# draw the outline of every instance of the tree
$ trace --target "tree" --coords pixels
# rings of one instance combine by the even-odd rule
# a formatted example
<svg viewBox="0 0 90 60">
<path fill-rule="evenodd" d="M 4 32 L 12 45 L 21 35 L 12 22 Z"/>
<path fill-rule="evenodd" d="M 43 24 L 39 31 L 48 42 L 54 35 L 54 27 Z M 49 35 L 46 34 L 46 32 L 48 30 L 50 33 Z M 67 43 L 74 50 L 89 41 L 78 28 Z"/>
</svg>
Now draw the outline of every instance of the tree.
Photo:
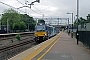
<svg viewBox="0 0 90 60">
<path fill-rule="evenodd" d="M 26 26 L 24 22 L 22 21 L 17 21 L 19 22 L 14 22 L 13 26 L 13 30 L 25 30 L 26 28 Z"/>
<path fill-rule="evenodd" d="M 75 19 L 74 26 L 75 27 L 77 27 L 77 21 Z"/>
<path fill-rule="evenodd" d="M 6 21 L 7 19 L 11 22 L 14 22 L 14 20 L 20 20 L 21 17 L 20 16 L 18 13 L 19 12 L 14 11 L 16 10 L 11 9 L 10 10 L 6 10 L 1 19 L 2 20 L 2 24 L 5 25 L 6 25 Z M 12 25 L 11 23 L 9 24 Z"/>
<path fill-rule="evenodd" d="M 74 26 L 77 27 L 77 24 L 78 23 L 78 25 L 81 25 L 81 27 L 84 27 L 84 24 L 87 23 L 87 20 L 81 17 L 78 19 L 78 22 L 77 21 L 77 18 L 75 22 L 74 21 Z"/>
<path fill-rule="evenodd" d="M 8 21 L 9 25 L 12 29 L 12 25 L 13 25 L 15 21 L 19 21 L 21 19 L 20 14 L 17 13 L 19 12 L 14 11 L 16 10 L 10 9 L 5 11 L 3 12 L 5 12 L 2 16 L 1 21 L 2 25 L 7 25 L 7 19 Z"/>
<path fill-rule="evenodd" d="M 43 19 L 39 19 L 38 22 L 39 23 L 45 24 L 45 21 Z"/>
<path fill-rule="evenodd" d="M 20 14 L 16 11 L 12 9 L 7 9 L 9 10 L 6 10 L 1 19 L 2 25 L 7 25 L 7 20 L 8 22 L 8 23 L 12 30 L 23 30 L 28 29 L 28 25 L 29 23 L 29 27 L 30 29 L 28 30 L 34 30 L 34 28 L 36 24 L 36 22 L 33 17 L 28 16 L 30 15 L 24 14 Z"/>
<path fill-rule="evenodd" d="M 30 24 L 30 31 L 34 31 L 35 29 L 36 21 L 32 21 L 34 22 Z"/>
<path fill-rule="evenodd" d="M 79 19 L 79 24 L 84 24 L 85 19 L 81 17 Z"/>
<path fill-rule="evenodd" d="M 20 30 L 20 24 L 16 22 L 15 24 L 14 22 L 12 26 L 13 30 Z"/>
<path fill-rule="evenodd" d="M 82 28 L 84 27 L 85 19 L 81 17 L 80 17 L 79 21 L 80 21 L 79 25 L 80 24 Z"/>
<path fill-rule="evenodd" d="M 7 21 L 8 19 L 8 23 L 12 30 L 25 30 L 26 28 L 26 24 L 22 21 L 21 16 L 18 12 L 12 9 L 8 9 L 10 10 L 6 10 L 1 19 L 2 25 L 7 25 Z"/>
<path fill-rule="evenodd" d="M 30 15 L 24 14 L 20 14 L 22 19 L 22 21 L 24 21 L 27 27 L 28 30 L 28 26 L 29 26 L 29 30 L 32 30 L 30 31 L 34 30 L 36 23 L 36 22 L 33 18 L 33 17 L 28 16 Z M 28 24 L 29 24 L 29 25 L 28 25 Z"/>
<path fill-rule="evenodd" d="M 88 14 L 87 18 L 87 22 L 90 22 L 90 14 Z"/>
<path fill-rule="evenodd" d="M 20 30 L 25 30 L 26 28 L 26 26 L 24 22 L 22 21 L 18 23 L 20 24 Z"/>
</svg>

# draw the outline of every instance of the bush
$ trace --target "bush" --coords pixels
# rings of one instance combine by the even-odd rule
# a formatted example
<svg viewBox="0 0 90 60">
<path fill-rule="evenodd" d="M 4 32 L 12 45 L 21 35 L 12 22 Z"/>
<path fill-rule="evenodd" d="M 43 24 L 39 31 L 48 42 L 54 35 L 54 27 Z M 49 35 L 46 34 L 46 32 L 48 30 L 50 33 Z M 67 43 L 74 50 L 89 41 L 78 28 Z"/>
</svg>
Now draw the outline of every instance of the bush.
<svg viewBox="0 0 90 60">
<path fill-rule="evenodd" d="M 17 34 L 16 37 L 17 40 L 20 40 L 20 34 Z"/>
</svg>

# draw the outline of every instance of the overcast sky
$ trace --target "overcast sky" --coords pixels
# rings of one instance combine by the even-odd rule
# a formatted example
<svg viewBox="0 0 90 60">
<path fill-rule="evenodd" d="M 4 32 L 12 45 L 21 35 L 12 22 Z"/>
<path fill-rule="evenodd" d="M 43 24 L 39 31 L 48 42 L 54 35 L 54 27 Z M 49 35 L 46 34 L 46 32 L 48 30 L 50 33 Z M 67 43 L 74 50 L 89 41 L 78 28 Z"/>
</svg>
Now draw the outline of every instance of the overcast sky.
<svg viewBox="0 0 90 60">
<path fill-rule="evenodd" d="M 71 18 L 71 15 L 68 15 L 66 14 L 67 12 L 74 13 L 74 17 L 75 16 L 77 11 L 76 10 L 77 0 L 40 0 L 40 3 L 37 3 L 37 2 L 33 4 L 35 5 L 31 6 L 31 9 L 27 8 L 22 8 L 19 10 L 25 11 L 28 15 L 36 17 L 42 17 L 42 14 L 44 14 L 44 17 L 56 17 L 67 18 L 67 17 Z M 90 4 L 90 0 L 80 0 L 79 5 L 79 18 L 81 16 L 85 18 L 86 18 L 86 17 L 90 12 L 90 6 L 89 8 Z M 0 0 L 0 2 L 3 2 L 17 8 L 22 6 L 24 6 L 17 1 L 19 1 L 22 3 L 25 5 L 25 1 L 27 0 L 20 0 L 16 1 L 18 0 Z M 0 4 L 0 13 L 1 13 L 5 10 L 9 8 L 11 8 L 1 3 Z M 36 0 L 28 0 L 30 2 L 28 4 Z M 21 13 L 24 13 L 20 11 L 18 11 Z M 33 10 L 36 12 L 31 11 Z M 40 13 L 41 12 L 43 13 Z M 38 13 L 40 14 L 37 14 Z"/>
</svg>

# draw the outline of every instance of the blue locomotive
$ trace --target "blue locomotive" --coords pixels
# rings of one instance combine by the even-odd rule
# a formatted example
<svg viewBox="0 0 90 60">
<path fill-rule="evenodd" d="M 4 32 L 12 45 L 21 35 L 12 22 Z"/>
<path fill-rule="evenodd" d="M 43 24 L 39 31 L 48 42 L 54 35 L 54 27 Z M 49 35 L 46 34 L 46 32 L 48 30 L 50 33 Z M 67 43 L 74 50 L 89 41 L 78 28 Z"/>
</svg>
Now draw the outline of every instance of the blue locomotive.
<svg viewBox="0 0 90 60">
<path fill-rule="evenodd" d="M 42 42 L 49 39 L 51 37 L 55 35 L 56 34 L 55 29 L 55 27 L 47 25 L 41 25 L 43 24 L 35 26 L 35 30 L 34 34 L 35 38 L 34 37 L 35 42 Z"/>
</svg>

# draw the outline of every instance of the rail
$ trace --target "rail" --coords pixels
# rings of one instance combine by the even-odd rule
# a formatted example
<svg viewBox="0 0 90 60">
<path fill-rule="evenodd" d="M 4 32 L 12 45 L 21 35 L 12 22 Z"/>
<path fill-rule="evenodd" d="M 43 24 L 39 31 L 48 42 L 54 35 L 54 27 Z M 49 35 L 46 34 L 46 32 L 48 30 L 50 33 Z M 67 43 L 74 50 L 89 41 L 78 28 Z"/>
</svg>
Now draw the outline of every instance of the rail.
<svg viewBox="0 0 90 60">
<path fill-rule="evenodd" d="M 27 35 L 31 35 L 35 33 L 31 32 L 23 32 L 21 33 L 12 33 L 4 34 L 0 34 L 0 41 L 5 40 L 14 39 L 17 34 L 20 34 L 22 38 L 23 37 Z"/>
<path fill-rule="evenodd" d="M 13 49 L 21 46 L 26 45 L 33 42 L 33 40 L 29 41 L 28 41 L 17 44 L 7 47 L 0 49 L 0 53 Z"/>
</svg>

